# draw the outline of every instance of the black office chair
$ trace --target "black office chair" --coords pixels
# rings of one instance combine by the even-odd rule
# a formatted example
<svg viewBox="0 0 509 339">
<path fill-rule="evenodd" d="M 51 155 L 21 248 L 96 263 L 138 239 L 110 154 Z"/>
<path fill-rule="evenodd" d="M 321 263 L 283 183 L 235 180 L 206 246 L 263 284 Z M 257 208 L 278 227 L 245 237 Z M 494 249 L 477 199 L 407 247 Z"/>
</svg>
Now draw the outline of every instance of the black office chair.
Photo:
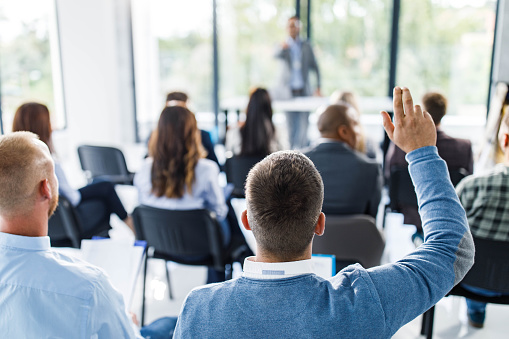
<svg viewBox="0 0 509 339">
<path fill-rule="evenodd" d="M 234 156 L 230 158 L 227 158 L 224 166 L 228 184 L 233 182 L 234 188 L 232 192 L 232 197 L 243 198 L 245 197 L 245 193 L 244 189 L 245 183 L 248 173 L 253 166 L 264 158 L 264 156 Z"/>
<path fill-rule="evenodd" d="M 350 264 L 356 263 L 360 263 L 364 268 L 368 268 L 380 265 L 381 258 L 385 247 L 385 241 L 383 236 L 377 228 L 374 217 L 366 215 L 353 215 L 349 216 L 330 215 L 326 216 L 325 232 L 323 236 L 315 236 L 312 250 L 314 254 L 331 254 L 336 256 L 336 273 Z"/>
<path fill-rule="evenodd" d="M 462 296 L 474 300 L 488 303 L 509 305 L 509 296 L 487 297 L 476 294 L 467 290 L 460 285 L 463 283 L 476 287 L 496 291 L 509 294 L 509 262 L 507 259 L 509 256 L 509 242 L 484 239 L 474 237 L 474 241 L 476 249 L 475 256 L 475 262 L 472 268 L 466 275 L 463 280 L 450 291 L 447 296 L 451 295 Z M 427 311 L 423 315 L 421 334 L 425 335 L 428 339 L 432 338 L 434 315 L 434 306 Z"/>
<path fill-rule="evenodd" d="M 51 247 L 70 247 L 79 248 L 81 242 L 79 221 L 74 208 L 70 202 L 64 196 L 60 195 L 59 199 L 59 203 L 54 213 L 50 218 L 48 224 L 48 234 L 50 238 Z"/>
<path fill-rule="evenodd" d="M 125 158 L 123 154 L 119 149 L 111 147 L 83 145 L 78 147 L 78 153 L 81 166 L 86 175 L 90 184 L 95 179 L 100 178 L 110 181 L 115 184 L 119 184 L 132 185 L 134 174 L 129 171 L 127 167 Z"/>
<path fill-rule="evenodd" d="M 228 251 L 223 248 L 223 240 L 221 228 L 215 217 L 214 213 L 204 209 L 196 210 L 175 210 L 159 209 L 141 205 L 135 208 L 133 215 L 137 236 L 140 240 L 146 240 L 149 248 L 145 261 L 142 308 L 141 322 L 144 323 L 145 303 L 145 290 L 148 258 L 157 258 L 188 265 L 210 266 L 217 270 L 230 272 L 232 262 Z M 167 266 L 165 264 L 170 299 L 172 299 L 169 272 Z M 193 257 L 201 259 L 188 259 Z"/>
<path fill-rule="evenodd" d="M 48 224 L 48 234 L 50 238 L 51 247 L 69 247 L 80 248 L 82 238 L 83 239 L 89 239 L 94 236 L 108 237 L 108 232 L 111 227 L 108 222 L 97 223 L 97 227 L 87 232 L 84 232 L 79 217 L 79 213 L 65 196 L 61 195 L 60 194 L 58 207 L 50 218 Z M 85 214 L 89 210 L 96 212 L 100 208 L 104 208 L 100 202 L 96 201 L 87 201 L 82 203 L 82 209 Z"/>
</svg>

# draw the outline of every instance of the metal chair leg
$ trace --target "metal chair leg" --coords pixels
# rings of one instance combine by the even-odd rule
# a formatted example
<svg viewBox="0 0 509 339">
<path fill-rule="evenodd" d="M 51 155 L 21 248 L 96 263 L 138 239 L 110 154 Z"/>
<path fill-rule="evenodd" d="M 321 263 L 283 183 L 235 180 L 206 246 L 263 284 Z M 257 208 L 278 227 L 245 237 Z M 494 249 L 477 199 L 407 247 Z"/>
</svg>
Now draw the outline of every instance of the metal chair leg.
<svg viewBox="0 0 509 339">
<path fill-rule="evenodd" d="M 433 330 L 434 316 L 435 306 L 434 306 L 427 312 L 430 312 L 426 319 L 426 338 L 428 339 L 432 339 Z"/>
<path fill-rule="evenodd" d="M 146 284 L 147 273 L 148 259 L 148 254 L 146 253 L 145 252 L 144 269 L 143 282 L 142 297 L 142 301 L 141 320 L 141 326 L 144 326 L 145 314 L 145 304 Z"/>
<path fill-rule="evenodd" d="M 423 314 L 422 322 L 421 327 L 421 335 L 425 335 L 427 339 L 431 339 L 433 330 L 434 314 L 435 306 L 434 306 L 424 313 Z"/>
<path fill-rule="evenodd" d="M 426 319 L 428 315 L 429 310 L 422 314 L 421 330 L 420 334 L 423 335 L 427 334 L 426 333 Z"/>
<path fill-rule="evenodd" d="M 168 263 L 166 260 L 165 263 L 166 275 L 168 288 L 169 298 L 171 300 L 173 300 L 173 297 L 171 285 L 169 271 L 168 267 Z"/>
</svg>

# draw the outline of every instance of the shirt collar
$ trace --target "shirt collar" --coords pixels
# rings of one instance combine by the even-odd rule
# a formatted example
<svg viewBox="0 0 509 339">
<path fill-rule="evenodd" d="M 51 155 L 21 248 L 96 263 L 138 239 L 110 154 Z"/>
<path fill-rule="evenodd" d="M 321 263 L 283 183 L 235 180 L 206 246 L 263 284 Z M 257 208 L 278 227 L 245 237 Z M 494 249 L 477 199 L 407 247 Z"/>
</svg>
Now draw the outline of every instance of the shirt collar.
<svg viewBox="0 0 509 339">
<path fill-rule="evenodd" d="M 300 37 L 298 37 L 295 39 L 291 38 L 293 37 L 288 36 L 287 41 L 288 45 L 290 45 L 291 46 L 295 44 L 300 46 L 301 41 Z"/>
<path fill-rule="evenodd" d="M 50 240 L 49 236 L 36 237 L 32 237 L 16 235 L 7 233 L 0 232 L 0 246 L 6 247 L 17 248 L 27 250 L 35 250 L 33 251 L 41 250 L 41 251 L 50 249 Z"/>
<path fill-rule="evenodd" d="M 314 274 L 312 259 L 296 261 L 271 263 L 259 262 L 254 261 L 254 256 L 245 259 L 244 264 L 244 270 L 243 277 L 258 279 L 280 279 L 306 274 Z"/>
</svg>

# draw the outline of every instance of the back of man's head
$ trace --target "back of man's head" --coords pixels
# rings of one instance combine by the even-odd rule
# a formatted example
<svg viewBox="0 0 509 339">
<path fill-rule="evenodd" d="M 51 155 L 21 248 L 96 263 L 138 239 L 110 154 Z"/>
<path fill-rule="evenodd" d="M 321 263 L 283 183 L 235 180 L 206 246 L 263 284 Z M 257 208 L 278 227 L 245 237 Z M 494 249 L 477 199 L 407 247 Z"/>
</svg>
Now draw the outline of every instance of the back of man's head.
<svg viewBox="0 0 509 339">
<path fill-rule="evenodd" d="M 20 216 L 25 215 L 31 212 L 34 206 L 37 194 L 38 184 L 43 180 L 52 176 L 53 164 L 48 148 L 36 135 L 30 132 L 16 132 L 0 137 L 0 215 L 7 217 Z"/>
<path fill-rule="evenodd" d="M 252 168 L 247 178 L 246 185 L 246 197 L 248 221 L 259 247 L 274 257 L 282 261 L 291 261 L 301 256 L 311 243 L 317 222 L 320 215 L 323 201 L 323 183 L 320 175 L 311 161 L 301 153 L 292 151 L 282 151 L 271 154 Z"/>
<path fill-rule="evenodd" d="M 428 92 L 423 96 L 422 101 L 423 108 L 430 114 L 436 126 L 438 126 L 445 115 L 447 110 L 447 99 L 441 94 L 437 92 Z"/>
<path fill-rule="evenodd" d="M 342 125 L 350 126 L 350 122 L 348 114 L 348 110 L 350 109 L 349 105 L 345 103 L 337 103 L 339 104 L 330 105 L 321 113 L 318 119 L 317 126 L 320 133 L 322 137 L 332 137 L 338 133 L 338 128 Z"/>
<path fill-rule="evenodd" d="M 174 91 L 167 94 L 167 96 L 166 101 L 168 105 L 171 102 L 180 102 L 184 105 L 186 104 L 188 100 L 188 96 L 186 93 L 177 91 Z"/>
</svg>

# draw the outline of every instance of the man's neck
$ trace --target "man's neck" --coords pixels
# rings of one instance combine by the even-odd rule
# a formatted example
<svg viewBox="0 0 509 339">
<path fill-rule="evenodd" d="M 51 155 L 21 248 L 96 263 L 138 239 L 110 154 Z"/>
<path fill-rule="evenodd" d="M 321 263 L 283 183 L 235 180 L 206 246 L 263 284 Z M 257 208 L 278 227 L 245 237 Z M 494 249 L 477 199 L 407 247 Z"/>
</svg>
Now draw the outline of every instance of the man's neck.
<svg viewBox="0 0 509 339">
<path fill-rule="evenodd" d="M 36 237 L 47 236 L 48 230 L 48 225 L 47 220 L 38 220 L 33 218 L 29 216 L 22 216 L 10 217 L 0 216 L 0 232 L 30 237 Z"/>
<path fill-rule="evenodd" d="M 254 262 L 274 263 L 289 262 L 305 260 L 311 259 L 312 256 L 311 245 L 302 255 L 289 258 L 281 258 L 265 251 L 258 246 L 257 247 L 257 252 L 255 257 L 254 258 Z"/>
</svg>

